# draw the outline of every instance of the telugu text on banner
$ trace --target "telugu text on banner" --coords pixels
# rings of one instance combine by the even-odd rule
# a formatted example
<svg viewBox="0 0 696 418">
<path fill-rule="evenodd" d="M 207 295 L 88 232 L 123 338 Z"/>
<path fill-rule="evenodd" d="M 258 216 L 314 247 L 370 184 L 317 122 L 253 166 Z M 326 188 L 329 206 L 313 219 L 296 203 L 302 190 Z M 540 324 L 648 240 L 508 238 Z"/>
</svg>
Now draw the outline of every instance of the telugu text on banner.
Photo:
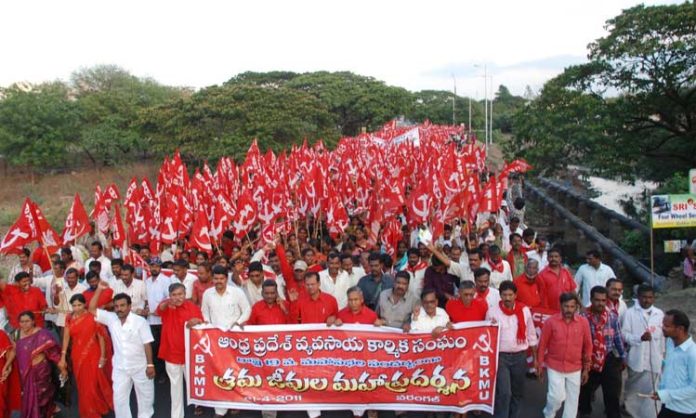
<svg viewBox="0 0 696 418">
<path fill-rule="evenodd" d="M 473 409 L 493 413 L 498 344 L 498 327 L 487 322 L 459 323 L 436 338 L 429 334 L 403 333 L 398 329 L 360 325 L 344 325 L 338 328 L 319 325 L 248 326 L 241 330 L 224 331 L 210 326 L 201 326 L 187 331 L 187 390 L 190 403 L 211 407 L 256 410 L 339 410 L 359 408 L 379 410 L 416 410 L 447 411 L 463 413 Z"/>
</svg>

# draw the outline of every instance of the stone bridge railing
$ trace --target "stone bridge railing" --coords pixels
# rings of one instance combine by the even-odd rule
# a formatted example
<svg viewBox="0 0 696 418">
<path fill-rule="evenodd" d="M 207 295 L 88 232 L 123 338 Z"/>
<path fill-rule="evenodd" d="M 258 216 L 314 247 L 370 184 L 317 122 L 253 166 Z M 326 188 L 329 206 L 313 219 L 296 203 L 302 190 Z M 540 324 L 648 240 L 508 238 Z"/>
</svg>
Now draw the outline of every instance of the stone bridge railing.
<svg viewBox="0 0 696 418">
<path fill-rule="evenodd" d="M 648 267 L 622 249 L 617 243 L 622 240 L 627 230 L 637 230 L 649 237 L 650 232 L 647 227 L 616 212 L 606 208 L 553 181 L 546 179 L 539 179 L 539 183 L 547 188 L 545 190 L 528 182 L 525 186 L 527 197 L 541 204 L 540 209 L 550 215 L 553 224 L 548 226 L 563 236 L 563 244 L 567 252 L 573 252 L 581 257 L 590 249 L 602 249 L 605 262 L 611 265 L 620 279 L 634 283 L 649 283 L 660 289 L 665 281 L 664 277 L 652 273 Z"/>
</svg>

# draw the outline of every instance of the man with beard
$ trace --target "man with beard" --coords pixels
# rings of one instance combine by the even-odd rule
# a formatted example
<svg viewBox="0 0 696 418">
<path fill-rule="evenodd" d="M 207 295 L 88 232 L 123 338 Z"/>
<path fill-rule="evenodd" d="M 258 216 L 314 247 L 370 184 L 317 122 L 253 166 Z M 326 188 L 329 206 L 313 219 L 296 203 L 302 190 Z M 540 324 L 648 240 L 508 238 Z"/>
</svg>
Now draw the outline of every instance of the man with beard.
<svg viewBox="0 0 696 418">
<path fill-rule="evenodd" d="M 513 282 L 508 280 L 501 282 L 499 290 L 501 301 L 490 307 L 487 313 L 487 319 L 494 319 L 499 325 L 499 355 L 495 394 L 494 418 L 518 418 L 524 391 L 524 381 L 527 368 L 527 351 L 531 346 L 534 359 L 536 363 L 537 335 L 529 308 L 516 301 L 517 289 Z"/>
<path fill-rule="evenodd" d="M 363 292 L 366 302 L 366 304 L 369 308 L 374 309 L 378 301 L 379 296 L 382 291 L 393 287 L 393 278 L 390 276 L 383 273 L 383 264 L 382 259 L 379 253 L 372 253 L 369 257 L 369 265 L 370 273 L 359 280 L 358 285 Z"/>
<path fill-rule="evenodd" d="M 161 268 L 161 262 L 158 257 L 154 257 L 149 260 L 150 276 L 145 278 L 145 283 L 148 301 L 155 310 L 149 312 L 148 319 L 154 339 L 153 346 L 153 353 L 155 357 L 155 366 L 158 377 L 157 381 L 158 385 L 164 382 L 166 370 L 164 362 L 159 355 L 162 327 L 162 321 L 156 309 L 162 301 L 169 297 L 169 287 L 172 282 L 170 278 L 164 275 L 160 274 Z"/>
<path fill-rule="evenodd" d="M 663 405 L 658 418 L 681 418 L 685 417 L 692 418 L 696 417 L 696 347 L 689 333 L 690 322 L 689 318 L 684 312 L 677 310 L 670 310 L 665 313 L 663 321 L 663 333 L 668 338 L 662 376 L 657 391 L 653 396 L 654 400 L 661 401 Z"/>
<path fill-rule="evenodd" d="M 428 267 L 427 263 L 421 260 L 420 253 L 417 248 L 411 248 L 407 250 L 407 263 L 403 270 L 410 274 L 409 286 L 410 286 L 409 290 L 417 297 L 419 297 L 424 285 L 424 276 L 425 272 Z"/>
<path fill-rule="evenodd" d="M 607 418 L 617 418 L 621 416 L 619 399 L 622 380 L 621 373 L 625 363 L 625 349 L 621 334 L 618 317 L 611 311 L 606 308 L 607 290 L 602 286 L 596 286 L 590 290 L 591 306 L 583 314 L 589 323 L 593 342 L 591 367 L 588 382 L 581 387 L 578 413 L 590 415 L 592 411 L 592 397 L 597 388 L 601 385 L 605 409 Z"/>
<path fill-rule="evenodd" d="M 473 272 L 475 278 L 474 282 L 476 287 L 476 299 L 480 299 L 486 302 L 488 309 L 498 304 L 500 300 L 500 294 L 497 289 L 490 287 L 490 271 L 485 268 L 479 268 Z"/>
<path fill-rule="evenodd" d="M 379 317 L 378 324 L 384 326 L 399 328 L 403 328 L 404 325 L 408 323 L 413 310 L 419 305 L 419 300 L 409 289 L 410 274 L 405 271 L 399 271 L 396 276 L 393 288 L 382 291 L 376 311 Z"/>
<path fill-rule="evenodd" d="M 628 372 L 625 389 L 625 398 L 626 410 L 635 418 L 655 418 L 657 413 L 651 399 L 638 395 L 652 393 L 654 382 L 658 381 L 661 370 L 665 344 L 665 340 L 661 330 L 664 317 L 663 311 L 653 305 L 655 297 L 653 288 L 642 283 L 637 290 L 638 302 L 634 306 L 626 311 L 622 323 L 622 335 L 628 347 L 628 354 L 627 358 Z"/>
</svg>

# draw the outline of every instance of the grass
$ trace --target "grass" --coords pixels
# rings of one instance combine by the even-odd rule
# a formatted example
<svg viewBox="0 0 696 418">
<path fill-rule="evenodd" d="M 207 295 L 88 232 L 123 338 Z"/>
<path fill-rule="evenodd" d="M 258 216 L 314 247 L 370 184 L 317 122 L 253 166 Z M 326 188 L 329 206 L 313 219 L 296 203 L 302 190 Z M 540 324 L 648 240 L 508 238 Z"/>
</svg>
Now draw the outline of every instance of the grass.
<svg viewBox="0 0 696 418">
<path fill-rule="evenodd" d="M 36 177 L 33 185 L 28 175 L 11 174 L 0 178 L 3 186 L 0 190 L 0 234 L 4 234 L 14 222 L 19 214 L 25 198 L 29 197 L 37 203 L 52 226 L 60 233 L 75 193 L 79 193 L 88 213 L 94 205 L 94 191 L 96 184 L 100 184 L 103 190 L 110 183 L 115 183 L 123 195 L 132 177 L 136 177 L 140 180 L 145 176 L 149 177 L 151 181 L 155 181 L 160 161 L 104 168 L 99 170 L 91 169 L 62 174 L 48 175 Z"/>
</svg>

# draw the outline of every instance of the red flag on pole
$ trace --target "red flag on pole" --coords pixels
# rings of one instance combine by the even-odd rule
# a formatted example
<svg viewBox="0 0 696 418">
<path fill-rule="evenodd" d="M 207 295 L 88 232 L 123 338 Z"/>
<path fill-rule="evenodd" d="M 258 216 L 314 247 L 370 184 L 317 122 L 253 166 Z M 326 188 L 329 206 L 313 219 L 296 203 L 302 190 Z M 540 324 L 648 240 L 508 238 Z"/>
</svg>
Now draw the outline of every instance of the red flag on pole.
<svg viewBox="0 0 696 418">
<path fill-rule="evenodd" d="M 22 210 L 18 218 L 0 243 L 0 253 L 5 254 L 19 254 L 25 246 L 38 238 L 38 229 L 33 213 L 30 199 L 26 198 Z"/>
<path fill-rule="evenodd" d="M 76 194 L 73 203 L 66 219 L 62 236 L 63 242 L 67 243 L 72 242 L 78 238 L 88 233 L 90 229 L 89 218 L 77 192 Z"/>
<path fill-rule="evenodd" d="M 126 235 L 121 216 L 119 205 L 115 205 L 114 217 L 111 222 L 112 242 L 112 246 L 120 248 L 124 243 L 126 239 Z"/>
<path fill-rule="evenodd" d="M 40 244 L 48 250 L 49 254 L 53 254 L 57 252 L 63 244 L 61 237 L 57 233 L 51 226 L 43 215 L 40 209 L 36 203 L 30 201 L 31 207 L 37 228 L 38 233 L 37 238 Z"/>
<path fill-rule="evenodd" d="M 212 254 L 212 246 L 209 231 L 208 217 L 203 207 L 201 206 L 195 216 L 195 220 L 193 226 L 189 240 L 190 246 L 208 254 Z"/>
</svg>

